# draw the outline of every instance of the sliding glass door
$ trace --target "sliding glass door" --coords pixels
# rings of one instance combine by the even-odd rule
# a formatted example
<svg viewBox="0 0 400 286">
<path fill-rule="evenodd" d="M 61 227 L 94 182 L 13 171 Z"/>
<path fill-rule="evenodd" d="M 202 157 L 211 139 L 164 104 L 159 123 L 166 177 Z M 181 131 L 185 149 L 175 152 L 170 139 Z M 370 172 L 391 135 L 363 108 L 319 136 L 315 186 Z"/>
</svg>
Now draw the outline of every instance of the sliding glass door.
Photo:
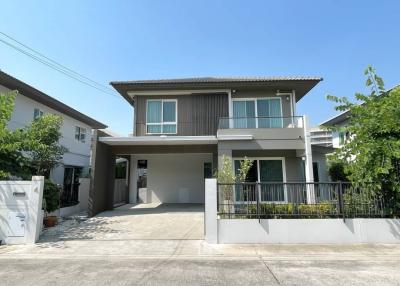
<svg viewBox="0 0 400 286">
<path fill-rule="evenodd" d="M 260 183 L 270 183 L 268 184 L 261 184 L 261 201 L 267 201 L 278 202 L 285 201 L 285 197 L 283 184 L 278 184 L 284 181 L 283 174 L 283 160 L 259 160 L 260 172 Z"/>
<path fill-rule="evenodd" d="M 259 99 L 237 99 L 233 101 L 233 106 L 234 128 L 282 128 L 282 118 L 281 98 L 261 98 Z"/>
<path fill-rule="evenodd" d="M 255 115 L 256 117 L 255 109 L 256 111 L 255 101 L 251 100 L 237 100 L 233 102 L 233 115 L 235 119 L 234 120 L 234 128 L 256 128 Z"/>
<path fill-rule="evenodd" d="M 284 166 L 284 160 L 280 158 L 262 158 L 258 159 L 254 159 L 251 167 L 244 182 L 253 183 L 260 182 L 260 191 L 261 201 L 268 202 L 282 202 L 286 201 L 285 187 L 282 183 L 285 181 Z M 256 185 L 250 185 L 241 186 L 237 185 L 235 192 L 235 199 L 238 201 L 257 201 L 258 190 L 256 189 Z M 238 175 L 240 166 L 240 159 L 235 159 L 234 164 L 235 174 Z"/>
<path fill-rule="evenodd" d="M 282 128 L 282 118 L 281 102 L 280 98 L 273 98 L 269 99 L 257 99 L 257 110 L 258 124 L 258 128 Z"/>
</svg>

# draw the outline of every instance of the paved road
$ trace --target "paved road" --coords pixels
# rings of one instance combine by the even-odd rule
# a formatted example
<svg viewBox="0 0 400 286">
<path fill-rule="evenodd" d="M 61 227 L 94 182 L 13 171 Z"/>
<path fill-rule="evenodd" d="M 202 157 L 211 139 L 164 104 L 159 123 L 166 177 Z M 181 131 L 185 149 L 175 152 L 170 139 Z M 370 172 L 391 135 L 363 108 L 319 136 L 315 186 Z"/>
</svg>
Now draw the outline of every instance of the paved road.
<svg viewBox="0 0 400 286">
<path fill-rule="evenodd" d="M 121 285 L 399 285 L 400 278 L 399 267 L 399 262 L 387 261 L 318 261 L 269 261 L 261 259 L 233 259 L 225 260 L 208 258 L 202 259 L 172 259 L 166 258 L 152 259 L 122 259 L 114 257 L 113 258 L 91 259 L 78 259 L 74 258 L 62 259 L 14 259 L 10 260 L 0 259 L 0 277 L 1 285 Z"/>
<path fill-rule="evenodd" d="M 56 243 L 41 243 L 35 246 L 0 247 L 0 285 L 135 285 L 311 285 L 400 285 L 400 247 L 385 245 L 370 246 L 366 245 L 349 246 L 255 245 L 235 245 L 211 246 L 199 240 L 173 241 L 162 240 L 154 241 L 132 240 L 134 241 L 68 241 Z"/>
<path fill-rule="evenodd" d="M 70 220 L 54 228 L 47 230 L 37 245 L 7 246 L 0 246 L 0 286 L 83 285 L 254 285 L 261 285 L 400 285 L 400 245 L 352 245 L 348 246 L 332 245 L 210 245 L 199 239 L 192 239 L 202 235 L 202 212 L 196 208 L 176 209 L 171 206 L 159 207 L 155 210 L 138 209 L 127 206 L 115 211 L 107 212 L 83 222 Z"/>
</svg>

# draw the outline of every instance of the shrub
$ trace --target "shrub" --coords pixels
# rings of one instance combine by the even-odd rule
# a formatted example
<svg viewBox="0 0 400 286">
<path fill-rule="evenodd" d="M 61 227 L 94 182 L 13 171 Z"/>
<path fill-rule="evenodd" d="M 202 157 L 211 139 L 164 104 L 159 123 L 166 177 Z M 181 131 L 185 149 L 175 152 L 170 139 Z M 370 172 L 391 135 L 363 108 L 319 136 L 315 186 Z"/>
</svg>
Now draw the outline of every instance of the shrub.
<svg viewBox="0 0 400 286">
<path fill-rule="evenodd" d="M 329 164 L 328 171 L 332 181 L 348 181 L 348 178 L 345 172 L 344 164 L 342 162 L 332 161 L 333 162 L 329 162 Z"/>
<path fill-rule="evenodd" d="M 313 217 L 324 217 L 335 214 L 336 210 L 336 209 L 335 205 L 329 202 L 321 202 L 320 204 L 314 205 L 301 204 L 298 206 L 298 210 L 299 214 L 308 216 Z"/>
<path fill-rule="evenodd" d="M 47 214 L 48 213 L 53 212 L 59 208 L 59 203 L 60 187 L 48 179 L 46 179 L 44 184 L 43 199 L 43 208 Z"/>
</svg>

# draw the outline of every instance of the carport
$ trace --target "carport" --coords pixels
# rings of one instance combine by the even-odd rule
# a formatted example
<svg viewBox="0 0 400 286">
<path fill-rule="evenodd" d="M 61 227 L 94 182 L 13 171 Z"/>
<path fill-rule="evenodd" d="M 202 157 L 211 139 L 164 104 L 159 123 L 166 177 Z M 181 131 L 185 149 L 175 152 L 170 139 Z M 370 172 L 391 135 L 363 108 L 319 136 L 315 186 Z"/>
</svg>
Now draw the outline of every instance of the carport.
<svg viewBox="0 0 400 286">
<path fill-rule="evenodd" d="M 115 160 L 117 156 L 122 156 L 128 160 L 129 171 L 128 184 L 129 194 L 126 199 L 125 204 L 139 204 L 143 198 L 139 194 L 146 193 L 145 199 L 147 203 L 156 204 L 204 204 L 204 179 L 212 174 L 213 170 L 217 165 L 217 140 L 215 136 L 148 136 L 114 137 L 98 129 L 93 135 L 91 182 L 89 202 L 89 215 L 93 216 L 101 212 L 113 209 L 114 192 Z M 149 214 L 157 209 L 149 208 L 145 214 Z M 180 212 L 178 207 L 175 212 Z"/>
</svg>

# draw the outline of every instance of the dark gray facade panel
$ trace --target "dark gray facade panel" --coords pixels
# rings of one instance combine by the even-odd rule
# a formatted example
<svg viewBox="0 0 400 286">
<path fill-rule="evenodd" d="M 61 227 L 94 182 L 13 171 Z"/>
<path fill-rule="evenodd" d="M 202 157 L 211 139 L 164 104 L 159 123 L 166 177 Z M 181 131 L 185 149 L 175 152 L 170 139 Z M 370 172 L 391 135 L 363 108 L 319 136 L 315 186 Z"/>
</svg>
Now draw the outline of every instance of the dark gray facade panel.
<svg viewBox="0 0 400 286">
<path fill-rule="evenodd" d="M 91 180 L 89 194 L 89 203 L 88 207 L 89 211 L 89 216 L 94 216 L 99 213 L 106 210 L 113 210 L 113 199 L 115 172 L 115 160 L 116 158 L 111 147 L 111 146 L 105 144 L 98 141 L 98 138 L 104 136 L 108 136 L 107 134 L 97 129 L 93 134 L 92 153 Z"/>
<path fill-rule="evenodd" d="M 172 95 L 148 96 L 137 96 L 135 99 L 136 104 L 135 115 L 136 117 L 135 136 L 146 136 L 146 103 L 148 99 L 177 99 L 178 113 L 177 119 L 178 125 L 177 134 L 173 135 L 184 136 L 216 135 L 218 125 L 218 121 L 220 117 L 228 117 L 228 95 L 221 93 L 212 94 L 208 93 L 203 94 Z"/>
</svg>

